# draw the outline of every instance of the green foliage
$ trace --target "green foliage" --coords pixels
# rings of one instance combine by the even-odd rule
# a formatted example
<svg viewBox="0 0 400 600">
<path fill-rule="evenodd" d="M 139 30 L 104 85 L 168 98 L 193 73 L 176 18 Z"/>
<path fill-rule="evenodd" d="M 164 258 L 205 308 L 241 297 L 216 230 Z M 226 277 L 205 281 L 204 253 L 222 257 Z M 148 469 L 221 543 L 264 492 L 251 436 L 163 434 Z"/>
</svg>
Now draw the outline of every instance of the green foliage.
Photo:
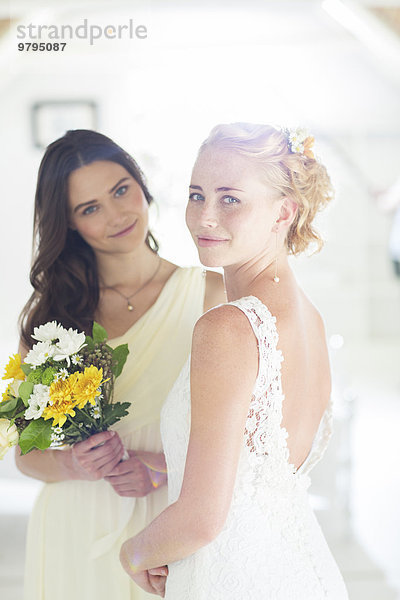
<svg viewBox="0 0 400 600">
<path fill-rule="evenodd" d="M 4 401 L 0 403 L 0 415 L 2 415 L 11 416 L 11 415 L 17 406 L 19 398 L 13 397 L 8 400 Z"/>
<path fill-rule="evenodd" d="M 128 410 L 131 404 L 132 403 L 127 402 L 123 403 L 117 402 L 118 403 L 104 405 L 103 410 L 103 422 L 104 430 L 109 428 L 112 425 L 118 421 L 124 416 L 128 414 Z"/>
<path fill-rule="evenodd" d="M 38 384 L 42 382 L 42 378 L 43 370 L 41 369 L 35 369 L 30 372 L 27 378 L 27 381 L 33 384 Z"/>
<path fill-rule="evenodd" d="M 22 432 L 19 439 L 19 444 L 22 454 L 26 454 L 35 448 L 43 450 L 47 449 L 50 445 L 51 441 L 51 420 L 36 419 L 32 421 Z"/>
<path fill-rule="evenodd" d="M 129 351 L 128 344 L 122 344 L 114 349 L 112 353 L 112 357 L 113 363 L 112 371 L 115 377 L 118 377 L 121 373 L 126 361 Z"/>
<path fill-rule="evenodd" d="M 54 376 L 57 371 L 58 370 L 54 367 L 47 367 L 42 374 L 41 380 L 41 384 L 49 386 L 53 382 Z"/>
<path fill-rule="evenodd" d="M 93 323 L 92 337 L 94 342 L 102 342 L 108 339 L 108 335 L 106 331 L 100 324 L 95 321 Z"/>
<path fill-rule="evenodd" d="M 22 363 L 21 366 L 21 368 L 23 372 L 27 377 L 32 370 L 33 370 L 31 366 L 25 363 Z"/>
<path fill-rule="evenodd" d="M 92 337 L 88 336 L 86 336 L 85 341 L 86 345 L 86 349 L 90 351 L 93 351 L 95 347 Z"/>
<path fill-rule="evenodd" d="M 63 432 L 65 436 L 63 443 L 68 444 L 73 444 L 86 439 L 92 435 L 106 430 L 128 413 L 130 402 L 124 403 L 106 404 L 101 407 L 102 414 L 100 418 L 95 419 L 91 414 L 92 407 L 88 404 L 82 409 L 76 409 L 76 413 L 73 419 L 69 418 L 63 427 Z"/>
<path fill-rule="evenodd" d="M 23 401 L 26 407 L 27 405 L 28 407 L 28 402 L 33 390 L 34 386 L 35 385 L 31 382 L 22 382 L 19 388 L 19 395 Z"/>
<path fill-rule="evenodd" d="M 82 429 L 78 430 L 72 427 L 65 429 L 64 426 L 63 431 L 65 438 L 62 443 L 68 445 L 72 445 L 76 443 L 88 438 L 91 434 Z"/>
<path fill-rule="evenodd" d="M 89 415 L 87 407 L 83 409 L 75 409 L 75 416 L 71 421 L 69 418 L 63 427 L 63 433 L 65 436 L 64 443 L 68 444 L 72 444 L 86 439 L 92 435 L 103 430 L 98 428 L 98 425 L 93 418 Z"/>
</svg>

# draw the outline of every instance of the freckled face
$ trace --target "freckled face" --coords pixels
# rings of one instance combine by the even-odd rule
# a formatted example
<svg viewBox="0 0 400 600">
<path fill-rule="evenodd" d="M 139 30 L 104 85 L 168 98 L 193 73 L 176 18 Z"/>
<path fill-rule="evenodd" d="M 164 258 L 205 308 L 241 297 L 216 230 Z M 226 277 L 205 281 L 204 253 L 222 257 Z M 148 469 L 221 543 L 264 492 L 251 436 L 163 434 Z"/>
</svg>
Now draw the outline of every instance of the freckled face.
<svg viewBox="0 0 400 600">
<path fill-rule="evenodd" d="M 281 204 L 279 193 L 262 181 L 256 166 L 247 158 L 230 151 L 209 147 L 200 154 L 193 168 L 186 215 L 186 222 L 198 250 L 201 262 L 207 266 L 225 266 L 244 263 L 256 258 L 273 246 L 274 240 L 272 229 L 278 217 Z"/>
<path fill-rule="evenodd" d="M 73 171 L 69 177 L 69 206 L 71 227 L 77 230 L 83 239 L 97 252 L 109 253 L 130 252 L 144 243 L 148 229 L 148 204 L 141 188 L 134 178 L 119 164 L 109 161 L 97 161 Z"/>
</svg>

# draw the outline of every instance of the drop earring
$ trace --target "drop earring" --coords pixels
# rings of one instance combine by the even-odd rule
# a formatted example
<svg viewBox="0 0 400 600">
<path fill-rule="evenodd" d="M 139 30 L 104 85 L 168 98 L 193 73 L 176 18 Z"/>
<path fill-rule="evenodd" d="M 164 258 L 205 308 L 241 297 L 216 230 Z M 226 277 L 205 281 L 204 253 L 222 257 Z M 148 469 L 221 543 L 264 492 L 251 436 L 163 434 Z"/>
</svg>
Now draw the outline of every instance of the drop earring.
<svg viewBox="0 0 400 600">
<path fill-rule="evenodd" d="M 276 235 L 275 254 L 275 272 L 273 280 L 275 283 L 279 283 L 280 279 L 278 275 L 278 265 L 277 267 L 278 259 L 278 233 L 276 230 Z"/>
</svg>

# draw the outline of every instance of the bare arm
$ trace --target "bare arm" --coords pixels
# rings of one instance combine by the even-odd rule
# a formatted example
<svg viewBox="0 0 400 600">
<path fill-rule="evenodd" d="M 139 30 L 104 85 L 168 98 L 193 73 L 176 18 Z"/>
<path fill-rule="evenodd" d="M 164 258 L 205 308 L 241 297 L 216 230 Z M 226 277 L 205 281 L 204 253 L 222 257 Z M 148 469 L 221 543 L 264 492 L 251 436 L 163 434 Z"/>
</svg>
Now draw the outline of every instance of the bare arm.
<svg viewBox="0 0 400 600">
<path fill-rule="evenodd" d="M 216 537 L 224 525 L 231 501 L 248 409 L 257 372 L 258 360 L 256 340 L 246 317 L 233 306 L 222 306 L 204 315 L 197 323 L 193 337 L 191 372 L 191 429 L 183 483 L 179 498 L 156 518 L 147 528 L 124 544 L 121 551 L 121 560 L 125 569 L 130 575 L 178 560 L 196 551 Z"/>
</svg>

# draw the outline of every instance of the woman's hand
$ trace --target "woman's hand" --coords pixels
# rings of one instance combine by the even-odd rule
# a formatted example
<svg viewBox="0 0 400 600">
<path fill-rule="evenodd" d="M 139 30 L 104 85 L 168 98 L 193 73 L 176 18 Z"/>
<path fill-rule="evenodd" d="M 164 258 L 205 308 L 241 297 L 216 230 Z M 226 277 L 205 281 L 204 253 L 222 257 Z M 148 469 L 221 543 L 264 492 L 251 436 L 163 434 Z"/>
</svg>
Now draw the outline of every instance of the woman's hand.
<svg viewBox="0 0 400 600">
<path fill-rule="evenodd" d="M 150 582 L 152 586 L 161 597 L 165 597 L 165 587 L 168 574 L 168 569 L 167 565 L 162 567 L 158 567 L 147 571 Z"/>
<path fill-rule="evenodd" d="M 150 571 L 144 570 L 146 571 L 140 571 L 134 574 L 131 572 L 127 571 L 131 579 L 140 587 L 145 591 L 149 593 L 155 594 L 164 597 L 165 595 L 165 590 L 166 576 L 152 575 Z"/>
<path fill-rule="evenodd" d="M 109 482 L 117 494 L 121 496 L 132 497 L 143 497 L 166 483 L 167 479 L 166 473 L 164 455 L 150 452 L 144 452 L 128 451 L 129 458 L 116 466 L 104 479 Z"/>
<path fill-rule="evenodd" d="M 71 449 L 72 466 L 79 479 L 94 481 L 100 480 L 113 471 L 114 467 L 119 463 L 124 453 L 124 448 L 118 434 L 114 431 L 106 431 L 93 435 L 84 441 L 74 444 Z"/>
<path fill-rule="evenodd" d="M 130 559 L 131 545 L 131 538 L 122 545 L 120 553 L 120 560 L 123 567 L 126 572 L 133 581 L 144 590 L 147 592 L 159 595 L 164 598 L 165 592 L 165 585 L 168 572 L 168 567 L 165 566 L 151 569 L 150 570 L 136 571 L 133 563 Z"/>
</svg>

